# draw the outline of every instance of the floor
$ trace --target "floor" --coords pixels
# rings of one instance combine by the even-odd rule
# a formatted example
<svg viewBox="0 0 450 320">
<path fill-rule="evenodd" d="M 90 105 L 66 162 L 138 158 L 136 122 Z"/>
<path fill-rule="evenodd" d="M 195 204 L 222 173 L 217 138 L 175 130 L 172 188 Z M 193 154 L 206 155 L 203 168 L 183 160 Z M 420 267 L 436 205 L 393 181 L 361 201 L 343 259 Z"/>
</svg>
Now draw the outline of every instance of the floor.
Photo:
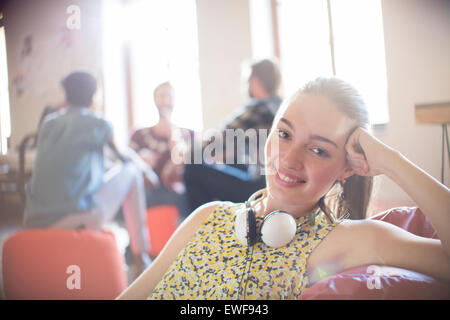
<svg viewBox="0 0 450 320">
<path fill-rule="evenodd" d="M 23 229 L 22 226 L 23 210 L 20 205 L 14 202 L 6 201 L 2 198 L 0 198 L 0 300 L 5 299 L 3 287 L 2 258 L 2 250 L 4 241 L 12 234 Z M 119 214 L 117 219 L 105 227 L 105 228 L 114 233 L 119 251 L 126 256 L 128 275 L 129 283 L 131 283 L 133 276 L 131 275 L 132 269 L 132 265 L 131 256 L 127 250 L 129 243 L 129 237 L 124 225 L 123 219 L 120 214 Z"/>
</svg>

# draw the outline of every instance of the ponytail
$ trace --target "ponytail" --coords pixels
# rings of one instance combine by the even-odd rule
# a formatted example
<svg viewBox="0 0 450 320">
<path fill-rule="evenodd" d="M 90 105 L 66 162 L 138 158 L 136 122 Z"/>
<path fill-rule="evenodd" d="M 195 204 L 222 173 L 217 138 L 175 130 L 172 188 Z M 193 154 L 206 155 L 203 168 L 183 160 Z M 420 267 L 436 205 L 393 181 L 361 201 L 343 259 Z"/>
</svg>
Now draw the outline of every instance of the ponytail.
<svg viewBox="0 0 450 320">
<path fill-rule="evenodd" d="M 345 219 L 358 220 L 365 219 L 367 214 L 367 210 L 369 203 L 373 185 L 373 177 L 369 177 L 354 175 L 349 178 L 347 178 L 345 183 L 337 182 L 335 184 L 327 194 L 319 200 L 318 206 L 323 211 L 330 222 L 334 223 L 339 222 Z"/>
<path fill-rule="evenodd" d="M 349 214 L 348 219 L 358 220 L 365 219 L 366 217 L 368 205 L 369 203 L 373 185 L 373 177 L 369 177 L 356 175 L 354 175 L 347 179 L 346 183 L 342 185 L 341 205 Z M 340 212 L 340 217 L 342 217 L 342 212 Z"/>
</svg>

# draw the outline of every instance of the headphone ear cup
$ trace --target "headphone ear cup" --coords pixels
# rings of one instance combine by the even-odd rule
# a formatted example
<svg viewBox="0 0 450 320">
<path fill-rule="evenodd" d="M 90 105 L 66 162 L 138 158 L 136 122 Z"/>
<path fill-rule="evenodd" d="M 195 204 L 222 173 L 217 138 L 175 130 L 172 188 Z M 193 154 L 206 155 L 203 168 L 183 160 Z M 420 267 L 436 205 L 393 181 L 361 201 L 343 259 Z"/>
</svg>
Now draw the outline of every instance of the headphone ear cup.
<svg viewBox="0 0 450 320">
<path fill-rule="evenodd" d="M 248 212 L 246 211 L 241 211 L 236 214 L 235 223 L 235 232 L 237 237 L 239 241 L 242 245 L 247 246 L 249 245 L 249 242 L 247 238 Z"/>
<path fill-rule="evenodd" d="M 269 246 L 275 248 L 284 246 L 291 242 L 295 236 L 297 226 L 294 218 L 288 213 L 279 211 L 272 214 L 264 219 L 263 223 L 261 227 L 261 238 L 264 243 Z"/>
<path fill-rule="evenodd" d="M 240 243 L 246 246 L 253 246 L 258 240 L 258 235 L 256 229 L 256 219 L 255 214 L 253 210 L 244 210 L 237 213 L 235 220 L 235 232 L 238 239 Z"/>
<path fill-rule="evenodd" d="M 254 212 L 251 208 L 248 213 L 247 216 L 248 234 L 248 238 L 249 246 L 252 246 L 256 244 L 258 240 L 258 236 L 256 228 L 256 217 Z"/>
</svg>

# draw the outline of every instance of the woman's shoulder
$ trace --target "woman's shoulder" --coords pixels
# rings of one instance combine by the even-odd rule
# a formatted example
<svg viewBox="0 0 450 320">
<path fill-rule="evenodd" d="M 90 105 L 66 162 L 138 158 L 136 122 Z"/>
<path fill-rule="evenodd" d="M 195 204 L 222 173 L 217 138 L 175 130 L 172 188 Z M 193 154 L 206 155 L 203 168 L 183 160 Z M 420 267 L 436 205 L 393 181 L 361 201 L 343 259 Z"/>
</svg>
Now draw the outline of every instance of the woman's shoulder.
<svg viewBox="0 0 450 320">
<path fill-rule="evenodd" d="M 229 211 L 233 213 L 241 208 L 243 204 L 241 203 L 235 203 L 227 201 L 214 201 L 203 204 L 195 210 L 193 212 L 189 217 L 193 219 L 205 221 L 204 220 L 211 215 L 214 211 L 219 210 L 222 212 Z"/>
<path fill-rule="evenodd" d="M 327 265 L 333 265 L 338 269 L 344 268 L 345 265 L 350 255 L 358 251 L 365 246 L 363 239 L 368 237 L 367 233 L 371 228 L 370 226 L 371 222 L 366 222 L 366 220 L 352 220 L 346 219 L 337 223 L 334 227 L 328 234 L 312 252 L 308 260 L 308 269 L 315 269 L 320 266 Z"/>
<path fill-rule="evenodd" d="M 223 206 L 223 202 L 219 201 L 213 201 L 204 204 L 199 207 L 192 212 L 183 222 L 183 224 L 179 227 L 184 227 L 190 229 L 195 229 L 194 233 L 203 222 L 217 209 Z"/>
<path fill-rule="evenodd" d="M 367 242 L 363 239 L 370 239 L 378 227 L 381 221 L 377 221 L 368 219 L 357 220 L 345 219 L 338 222 L 324 241 L 326 247 L 328 245 L 330 250 L 335 251 L 337 248 L 342 253 L 349 251 L 353 251 L 360 247 L 365 248 Z"/>
<path fill-rule="evenodd" d="M 381 232 L 390 228 L 392 225 L 386 222 L 378 220 L 371 219 L 367 219 L 355 220 L 345 219 L 336 225 L 335 231 L 335 236 L 341 238 L 346 241 L 350 241 L 355 242 L 355 245 L 367 246 L 367 241 L 374 238 Z M 361 241 L 356 241 L 359 239 Z"/>
<path fill-rule="evenodd" d="M 308 262 L 308 269 L 312 270 L 324 265 L 334 265 L 336 272 L 343 270 L 356 265 L 362 265 L 370 255 L 369 253 L 375 248 L 377 240 L 382 235 L 382 231 L 388 229 L 389 225 L 385 222 L 368 219 L 356 220 L 345 219 L 339 222 L 313 251 L 310 256 Z"/>
<path fill-rule="evenodd" d="M 237 211 L 241 209 L 243 205 L 242 203 L 235 203 L 227 201 L 213 201 L 202 205 L 195 210 L 186 218 L 181 227 L 187 231 L 187 233 L 193 236 L 197 230 L 201 227 L 202 224 L 207 223 L 208 219 L 222 219 L 226 216 L 235 215 Z M 211 214 L 216 213 L 213 215 Z"/>
<path fill-rule="evenodd" d="M 199 220 L 203 220 L 207 218 L 212 212 L 218 208 L 220 208 L 224 204 L 220 201 L 214 201 L 203 204 L 199 207 L 193 211 L 193 212 L 189 217 L 193 219 Z"/>
</svg>

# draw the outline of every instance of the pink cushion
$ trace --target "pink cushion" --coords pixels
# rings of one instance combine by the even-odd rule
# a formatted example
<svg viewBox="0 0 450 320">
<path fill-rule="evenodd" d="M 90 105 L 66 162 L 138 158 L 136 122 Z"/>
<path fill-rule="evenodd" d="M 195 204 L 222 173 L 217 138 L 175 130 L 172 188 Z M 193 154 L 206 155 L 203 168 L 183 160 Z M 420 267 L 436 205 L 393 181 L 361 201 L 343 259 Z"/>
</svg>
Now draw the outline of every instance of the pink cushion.
<svg viewBox="0 0 450 320">
<path fill-rule="evenodd" d="M 379 220 L 391 223 L 408 231 L 414 234 L 422 237 L 438 239 L 438 235 L 426 216 L 421 212 L 420 208 L 414 207 L 399 207 L 388 210 L 371 217 L 370 219 Z"/>
<path fill-rule="evenodd" d="M 337 274 L 323 279 L 314 284 L 301 295 L 300 299 L 368 299 L 372 300 L 385 299 L 450 299 L 450 284 L 434 279 L 431 277 L 414 271 L 387 266 L 372 266 L 366 265 L 360 267 L 349 269 Z M 432 238 L 438 238 L 434 229 L 428 220 L 418 208 L 411 208 L 404 207 L 392 209 L 376 215 L 370 219 L 380 220 L 391 223 L 420 236 Z"/>
<path fill-rule="evenodd" d="M 321 280 L 308 289 L 301 295 L 300 299 L 309 300 L 313 299 L 328 300 L 342 300 L 346 299 L 357 300 L 366 300 L 419 299 L 450 299 L 450 287 L 446 284 L 420 273 L 404 269 L 386 266 L 372 266 L 370 270 L 368 265 L 360 267 L 349 269 L 338 274 Z"/>
</svg>

